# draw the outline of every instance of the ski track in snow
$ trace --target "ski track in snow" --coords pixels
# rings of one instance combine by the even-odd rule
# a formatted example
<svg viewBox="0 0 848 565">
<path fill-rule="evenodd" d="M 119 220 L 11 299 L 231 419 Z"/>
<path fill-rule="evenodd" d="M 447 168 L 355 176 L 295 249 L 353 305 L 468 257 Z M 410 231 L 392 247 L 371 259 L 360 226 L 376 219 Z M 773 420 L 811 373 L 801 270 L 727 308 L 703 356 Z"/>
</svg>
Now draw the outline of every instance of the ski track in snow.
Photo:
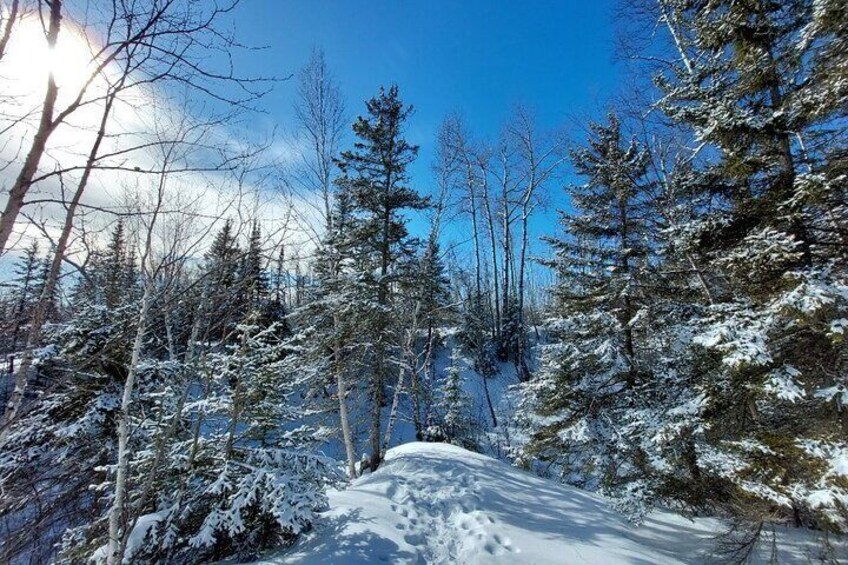
<svg viewBox="0 0 848 565">
<path fill-rule="evenodd" d="M 716 533 L 722 529 L 722 523 L 713 519 L 690 520 L 668 511 L 653 512 L 641 527 L 633 527 L 609 507 L 605 498 L 531 475 L 499 461 L 446 444 L 410 443 L 391 449 L 379 471 L 356 480 L 347 490 L 329 492 L 330 507 L 314 530 L 293 548 L 261 561 L 266 565 L 300 564 L 307 565 L 347 565 L 376 563 L 485 565 L 492 564 L 654 564 L 709 563 Z M 781 562 L 809 562 L 813 538 L 794 531 L 781 542 Z"/>
</svg>

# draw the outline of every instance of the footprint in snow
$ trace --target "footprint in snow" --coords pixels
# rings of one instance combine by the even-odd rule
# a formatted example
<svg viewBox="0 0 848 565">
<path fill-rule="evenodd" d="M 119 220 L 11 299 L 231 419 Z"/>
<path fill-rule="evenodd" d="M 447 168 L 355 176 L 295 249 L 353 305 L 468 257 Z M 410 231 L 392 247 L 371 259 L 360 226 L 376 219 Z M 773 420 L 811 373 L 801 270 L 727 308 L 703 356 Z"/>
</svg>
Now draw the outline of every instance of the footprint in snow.
<svg viewBox="0 0 848 565">
<path fill-rule="evenodd" d="M 491 555 L 501 555 L 508 552 L 512 552 L 513 550 L 511 541 L 507 538 L 502 538 L 499 535 L 495 534 L 489 542 L 484 545 L 484 550 Z"/>
<path fill-rule="evenodd" d="M 419 546 L 425 544 L 425 540 L 423 535 L 419 533 L 409 533 L 404 536 L 404 541 L 409 544 L 413 546 Z"/>
</svg>

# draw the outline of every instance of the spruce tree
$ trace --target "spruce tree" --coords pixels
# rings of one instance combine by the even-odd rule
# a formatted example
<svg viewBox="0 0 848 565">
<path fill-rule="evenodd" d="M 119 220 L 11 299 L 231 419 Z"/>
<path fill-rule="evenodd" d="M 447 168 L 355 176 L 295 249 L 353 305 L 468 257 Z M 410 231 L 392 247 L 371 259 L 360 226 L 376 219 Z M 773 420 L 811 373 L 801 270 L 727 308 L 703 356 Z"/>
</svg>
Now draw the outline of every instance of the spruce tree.
<svg viewBox="0 0 848 565">
<path fill-rule="evenodd" d="M 239 271 L 242 266 L 242 252 L 237 242 L 232 219 L 227 219 L 216 235 L 206 256 L 205 273 L 205 288 L 207 307 L 205 314 L 209 320 L 208 336 L 213 340 L 231 339 L 239 318 L 244 315 L 243 308 L 244 304 L 239 281 Z"/>
<path fill-rule="evenodd" d="M 252 226 L 247 248 L 242 261 L 240 276 L 240 283 L 244 288 L 252 307 L 256 307 L 261 301 L 265 299 L 269 291 L 269 285 L 263 264 L 261 230 L 257 221 Z"/>
<path fill-rule="evenodd" d="M 441 339 L 439 329 L 450 319 L 449 298 L 449 281 L 446 274 L 435 229 L 433 229 L 415 267 L 413 286 L 407 292 L 409 304 L 414 304 L 412 316 L 416 318 L 407 331 L 413 331 L 421 327 L 426 333 L 423 348 L 423 361 L 420 368 L 416 366 L 411 372 L 411 388 L 413 419 L 417 439 L 421 440 L 424 436 L 424 426 L 428 419 L 432 403 L 432 384 L 435 380 L 435 358 Z"/>
<path fill-rule="evenodd" d="M 656 78 L 663 95 L 659 105 L 676 124 L 686 127 L 709 148 L 691 183 L 698 203 L 694 217 L 679 227 L 674 247 L 697 258 L 716 281 L 709 304 L 687 324 L 696 331 L 691 353 L 697 365 L 693 386 L 703 394 L 703 427 L 709 430 L 694 459 L 701 473 L 715 480 L 716 504 L 754 521 L 776 520 L 843 528 L 848 520 L 841 502 L 847 493 L 833 471 L 848 422 L 841 407 L 845 370 L 848 364 L 843 321 L 848 309 L 846 289 L 846 192 L 837 178 L 844 178 L 846 148 L 844 132 L 845 100 L 845 68 L 833 55 L 845 42 L 846 27 L 844 2 L 752 2 L 668 0 L 659 3 L 681 47 L 677 68 Z"/>
<path fill-rule="evenodd" d="M 648 181 L 646 177 L 647 151 L 634 140 L 625 140 L 618 117 L 610 114 L 607 124 L 593 124 L 587 145 L 571 152 L 575 170 L 588 181 L 569 188 L 573 212 L 561 214 L 565 239 L 547 238 L 557 254 L 550 265 L 556 270 L 555 311 L 547 332 L 553 341 L 542 348 L 541 369 L 525 389 L 533 434 L 529 449 L 536 457 L 559 464 L 564 480 L 620 497 L 628 496 L 637 482 L 648 479 L 637 408 L 645 402 L 652 378 L 649 368 L 642 361 L 646 349 L 644 315 L 647 306 L 643 289 L 650 252 Z M 643 509 L 637 500 L 631 512 L 637 518 Z"/>
<path fill-rule="evenodd" d="M 116 308 L 125 297 L 125 292 L 127 280 L 128 252 L 125 237 L 123 220 L 119 219 L 111 235 L 111 240 L 106 250 L 102 278 L 104 298 L 107 308 Z"/>
<path fill-rule="evenodd" d="M 445 441 L 468 448 L 476 447 L 472 433 L 471 404 L 470 399 L 463 386 L 463 380 L 461 374 L 461 360 L 458 349 L 455 348 L 452 353 L 450 363 L 438 388 L 436 409 L 439 415 L 442 425 L 437 436 Z M 433 435 L 433 429 L 429 433 Z"/>
<path fill-rule="evenodd" d="M 15 277 L 9 285 L 11 289 L 8 294 L 6 309 L 7 313 L 4 317 L 5 335 L 9 340 L 4 345 L 4 351 L 15 352 L 20 344 L 20 339 L 23 335 L 23 330 L 29 320 L 29 315 L 40 295 L 40 286 L 39 281 L 42 268 L 42 261 L 39 255 L 38 241 L 33 241 L 27 248 L 15 268 Z"/>
<path fill-rule="evenodd" d="M 351 261 L 353 241 L 348 237 L 352 224 L 350 194 L 340 186 L 334 199 L 330 226 L 315 254 L 312 264 L 314 284 L 307 288 L 308 298 L 304 305 L 292 312 L 296 330 L 290 340 L 291 354 L 286 360 L 287 370 L 294 374 L 300 374 L 309 403 L 310 411 L 338 412 L 340 432 L 345 451 L 348 478 L 356 478 L 357 451 L 360 447 L 353 436 L 348 397 L 359 398 L 359 387 L 363 377 L 367 378 L 366 352 L 360 345 L 360 336 L 367 335 L 371 300 L 359 283 L 359 276 Z M 335 403 L 326 401 L 335 395 Z"/>
</svg>

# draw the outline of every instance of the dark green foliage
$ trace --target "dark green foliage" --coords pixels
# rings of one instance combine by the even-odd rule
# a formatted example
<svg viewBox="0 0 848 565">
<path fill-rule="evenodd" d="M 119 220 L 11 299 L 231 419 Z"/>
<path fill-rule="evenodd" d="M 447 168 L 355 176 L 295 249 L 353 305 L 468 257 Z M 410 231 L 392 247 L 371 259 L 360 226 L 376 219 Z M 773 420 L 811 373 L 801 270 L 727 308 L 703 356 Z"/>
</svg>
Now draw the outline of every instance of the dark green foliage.
<svg viewBox="0 0 848 565">
<path fill-rule="evenodd" d="M 37 242 L 33 242 L 26 250 L 23 256 L 15 267 L 14 278 L 4 285 L 7 290 L 2 303 L 3 319 L 2 332 L 3 336 L 2 351 L 9 352 L 16 352 L 25 338 L 26 328 L 36 304 L 42 294 L 43 284 L 44 262 L 39 255 L 39 247 Z"/>
<path fill-rule="evenodd" d="M 408 185 L 409 179 L 407 169 L 417 155 L 418 149 L 403 138 L 405 122 L 413 111 L 400 100 L 397 86 L 381 90 L 379 95 L 366 102 L 367 116 L 358 118 L 352 127 L 357 139 L 352 150 L 343 152 L 338 162 L 341 176 L 336 182 L 343 207 L 348 217 L 343 231 L 339 232 L 337 244 L 352 268 L 351 274 L 367 302 L 368 311 L 364 315 L 361 340 L 369 351 L 371 362 L 369 381 L 371 400 L 371 468 L 375 470 L 381 461 L 380 430 L 381 408 L 386 399 L 384 388 L 395 371 L 391 359 L 399 356 L 400 339 L 397 324 L 399 319 L 395 314 L 395 286 L 412 277 L 411 260 L 417 242 L 409 237 L 404 211 L 425 209 L 430 203 Z"/>
</svg>

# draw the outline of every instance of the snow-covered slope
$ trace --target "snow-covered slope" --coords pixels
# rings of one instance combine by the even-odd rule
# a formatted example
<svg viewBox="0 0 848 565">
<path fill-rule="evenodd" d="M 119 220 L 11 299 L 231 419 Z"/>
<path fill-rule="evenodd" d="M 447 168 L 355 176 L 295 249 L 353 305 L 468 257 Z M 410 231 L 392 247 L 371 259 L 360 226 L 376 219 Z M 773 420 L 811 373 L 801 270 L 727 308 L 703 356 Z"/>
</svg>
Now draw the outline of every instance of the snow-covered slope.
<svg viewBox="0 0 848 565">
<path fill-rule="evenodd" d="M 334 565 L 382 563 L 519 564 L 617 564 L 698 563 L 708 561 L 721 524 L 713 519 L 692 521 L 669 512 L 656 512 L 638 529 L 631 526 L 607 506 L 604 498 L 533 476 L 491 458 L 445 444 L 410 443 L 389 450 L 386 461 L 377 472 L 356 480 L 347 490 L 330 492 L 330 510 L 325 513 L 321 524 L 293 548 L 262 563 Z M 787 562 L 806 562 L 814 550 L 805 545 L 806 537 L 793 534 L 780 548 Z"/>
</svg>

